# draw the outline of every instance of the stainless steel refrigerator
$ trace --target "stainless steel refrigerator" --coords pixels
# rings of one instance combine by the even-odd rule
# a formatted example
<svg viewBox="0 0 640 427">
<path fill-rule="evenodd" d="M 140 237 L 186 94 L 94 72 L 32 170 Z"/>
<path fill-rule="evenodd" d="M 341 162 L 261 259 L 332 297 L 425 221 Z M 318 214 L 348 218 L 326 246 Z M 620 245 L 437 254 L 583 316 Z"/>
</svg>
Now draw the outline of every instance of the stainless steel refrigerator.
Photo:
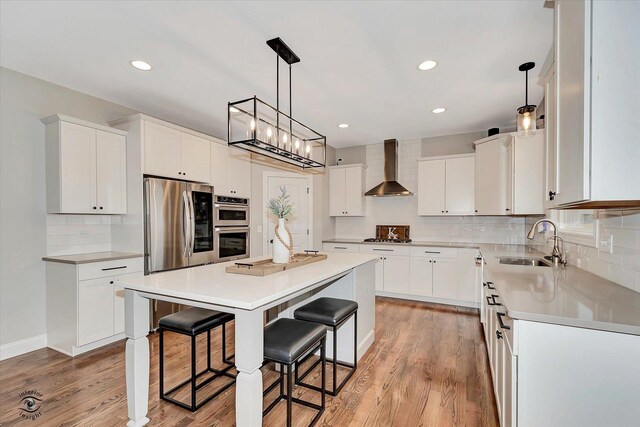
<svg viewBox="0 0 640 427">
<path fill-rule="evenodd" d="M 211 263 L 215 261 L 214 232 L 214 195 L 212 186 L 162 178 L 145 177 L 144 182 L 145 254 L 144 262 L 145 274 L 152 274 L 158 272 Z M 175 304 L 152 301 L 152 328 L 156 328 L 158 320 L 165 315 L 178 311 L 180 307 Z"/>
</svg>

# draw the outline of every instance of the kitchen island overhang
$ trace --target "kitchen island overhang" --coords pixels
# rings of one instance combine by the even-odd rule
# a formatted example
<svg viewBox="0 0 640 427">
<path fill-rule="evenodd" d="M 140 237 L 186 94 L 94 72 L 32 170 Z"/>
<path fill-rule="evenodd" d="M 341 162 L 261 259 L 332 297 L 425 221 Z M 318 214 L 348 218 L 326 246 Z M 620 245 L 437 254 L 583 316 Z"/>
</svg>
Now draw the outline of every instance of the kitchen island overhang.
<svg viewBox="0 0 640 427">
<path fill-rule="evenodd" d="M 299 306 L 319 297 L 327 296 L 354 300 L 359 303 L 358 330 L 358 359 L 362 356 L 374 341 L 375 313 L 375 263 L 378 259 L 376 255 L 356 254 L 327 254 L 327 260 L 263 277 L 231 274 L 224 270 L 231 262 L 170 271 L 137 278 L 124 278 L 120 283 L 125 289 L 126 372 L 129 426 L 141 426 L 147 424 L 149 373 L 149 298 L 235 314 L 235 359 L 238 376 L 236 382 L 236 426 L 262 426 L 262 376 L 264 311 L 277 306 L 283 307 L 278 317 L 293 317 L 293 311 Z M 349 320 L 338 332 L 338 360 L 353 361 L 353 320 Z M 328 354 L 333 356 L 333 349 L 329 345 Z"/>
</svg>

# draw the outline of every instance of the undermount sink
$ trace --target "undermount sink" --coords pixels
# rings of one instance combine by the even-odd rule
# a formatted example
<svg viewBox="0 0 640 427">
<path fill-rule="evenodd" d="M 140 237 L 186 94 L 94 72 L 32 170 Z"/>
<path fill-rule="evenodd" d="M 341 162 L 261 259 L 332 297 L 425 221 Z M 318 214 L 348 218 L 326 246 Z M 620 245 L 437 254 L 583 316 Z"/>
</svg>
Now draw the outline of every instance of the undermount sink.
<svg viewBox="0 0 640 427">
<path fill-rule="evenodd" d="M 508 257 L 498 258 L 499 262 L 502 264 L 516 265 L 525 266 L 536 266 L 551 267 L 551 264 L 545 260 L 540 258 L 530 258 Z"/>
</svg>

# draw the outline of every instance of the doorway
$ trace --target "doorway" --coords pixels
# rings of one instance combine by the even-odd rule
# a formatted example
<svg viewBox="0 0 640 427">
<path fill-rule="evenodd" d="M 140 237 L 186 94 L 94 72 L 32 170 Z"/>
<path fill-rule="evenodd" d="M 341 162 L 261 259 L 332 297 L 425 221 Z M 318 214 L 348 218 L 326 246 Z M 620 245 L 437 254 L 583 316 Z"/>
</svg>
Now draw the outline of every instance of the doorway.
<svg viewBox="0 0 640 427">
<path fill-rule="evenodd" d="M 264 172 L 263 187 L 263 202 L 265 206 L 271 198 L 278 197 L 281 193 L 279 188 L 284 187 L 289 195 L 294 207 L 293 213 L 288 219 L 286 223 L 293 238 L 294 252 L 298 253 L 311 248 L 313 240 L 312 229 L 312 176 L 295 173 L 281 172 Z M 275 227 L 277 223 L 277 218 L 264 208 L 263 223 L 263 255 L 272 257 L 272 241 L 275 236 Z"/>
</svg>

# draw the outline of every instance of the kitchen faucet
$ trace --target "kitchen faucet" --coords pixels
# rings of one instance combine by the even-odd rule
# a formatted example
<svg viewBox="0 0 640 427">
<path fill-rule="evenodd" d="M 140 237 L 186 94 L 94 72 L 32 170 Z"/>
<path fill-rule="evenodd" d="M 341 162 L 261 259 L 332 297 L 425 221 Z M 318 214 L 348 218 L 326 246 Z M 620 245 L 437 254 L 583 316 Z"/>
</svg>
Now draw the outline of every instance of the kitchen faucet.
<svg viewBox="0 0 640 427">
<path fill-rule="evenodd" d="M 547 218 L 543 218 L 535 222 L 532 226 L 527 235 L 527 239 L 533 240 L 537 229 L 538 225 L 542 223 L 547 223 L 553 226 L 553 236 L 552 238 L 554 242 L 553 248 L 551 256 L 555 267 L 559 265 L 559 264 L 564 265 L 566 264 L 563 251 L 563 240 L 557 233 L 557 227 L 555 223 Z M 558 241 L 562 242 L 562 245 L 559 245 Z"/>
</svg>

